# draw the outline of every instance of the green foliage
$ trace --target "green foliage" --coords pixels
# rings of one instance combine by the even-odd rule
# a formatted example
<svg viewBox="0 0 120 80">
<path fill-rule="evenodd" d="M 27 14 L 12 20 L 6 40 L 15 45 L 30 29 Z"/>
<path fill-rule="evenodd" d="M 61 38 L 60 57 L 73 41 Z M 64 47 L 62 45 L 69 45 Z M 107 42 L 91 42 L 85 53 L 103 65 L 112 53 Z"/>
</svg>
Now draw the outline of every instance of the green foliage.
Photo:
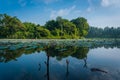
<svg viewBox="0 0 120 80">
<path fill-rule="evenodd" d="M 54 28 L 57 28 L 57 24 L 55 20 L 51 20 L 47 22 L 46 21 L 45 27 L 49 30 L 51 31 L 56 29 Z"/>
<path fill-rule="evenodd" d="M 88 34 L 86 37 L 89 38 L 120 38 L 120 27 L 116 28 L 110 27 L 112 28 L 106 27 L 104 29 L 100 28 L 90 27 Z"/>
<path fill-rule="evenodd" d="M 37 32 L 37 36 L 38 38 L 42 38 L 42 37 L 46 38 L 50 37 L 51 33 L 50 35 L 50 31 L 42 27 L 37 27 L 37 31 L 35 32 Z"/>
<path fill-rule="evenodd" d="M 13 34 L 14 35 L 17 33 L 15 32 L 22 31 L 20 32 L 24 31 L 24 26 L 20 20 L 18 18 L 9 16 L 6 14 L 0 14 L 0 37 L 5 38 L 14 38 Z"/>
<path fill-rule="evenodd" d="M 66 19 L 60 18 L 62 17 L 57 17 L 56 20 L 50 20 L 47 22 L 46 22 L 45 26 L 36 25 L 36 24 L 30 22 L 26 22 L 22 23 L 17 17 L 12 17 L 6 14 L 0 14 L 0 38 L 9 38 L 22 39 L 27 38 L 31 39 L 36 38 L 60 38 L 65 39 L 70 38 L 68 39 L 80 38 L 86 36 L 88 32 L 88 24 L 86 19 L 84 18 L 80 18 L 74 19 L 71 21 L 70 21 Z"/>
<path fill-rule="evenodd" d="M 78 29 L 79 33 L 79 36 L 81 36 L 79 37 L 86 36 L 89 29 L 89 24 L 88 24 L 86 19 L 82 17 L 79 17 L 70 21 L 75 24 Z"/>
<path fill-rule="evenodd" d="M 61 39 L 68 38 L 79 38 L 76 36 L 80 36 L 78 34 L 78 29 L 77 29 L 75 24 L 74 24 L 68 20 L 66 19 L 62 19 L 61 17 L 57 17 L 56 20 L 52 20 L 48 21 L 45 25 L 45 29 L 46 28 L 51 31 L 51 33 L 52 35 L 57 37 L 57 39 L 59 35 L 59 38 L 63 38 Z"/>
<path fill-rule="evenodd" d="M 116 28 L 110 27 L 112 28 L 106 27 L 104 29 L 100 28 L 90 27 L 89 29 L 89 23 L 88 25 L 87 19 L 83 18 L 84 17 L 79 17 L 70 21 L 66 19 L 64 19 L 61 17 L 57 17 L 56 20 L 49 20 L 44 26 L 40 26 L 39 24 L 37 25 L 33 23 L 29 22 L 25 22 L 23 23 L 16 17 L 12 17 L 6 14 L 0 14 L 0 38 L 7 38 L 22 39 L 26 39 L 24 38 L 28 39 L 39 38 L 37 39 L 45 38 L 62 39 L 75 39 L 87 37 L 88 38 L 120 38 L 120 27 Z"/>
</svg>

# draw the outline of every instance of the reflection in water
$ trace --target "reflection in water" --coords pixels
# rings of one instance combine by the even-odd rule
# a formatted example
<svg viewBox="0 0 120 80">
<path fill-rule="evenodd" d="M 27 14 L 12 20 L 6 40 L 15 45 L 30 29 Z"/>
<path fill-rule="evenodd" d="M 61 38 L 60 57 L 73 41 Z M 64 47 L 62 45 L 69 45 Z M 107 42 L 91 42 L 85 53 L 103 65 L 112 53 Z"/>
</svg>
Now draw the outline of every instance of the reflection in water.
<svg viewBox="0 0 120 80">
<path fill-rule="evenodd" d="M 66 66 L 67 64 L 66 69 L 66 80 L 68 80 L 69 72 L 69 61 L 70 60 L 66 59 Z"/>
<path fill-rule="evenodd" d="M 57 59 L 57 60 L 61 60 L 61 59 L 66 57 L 71 56 L 75 57 L 79 59 L 84 59 L 82 58 L 86 57 L 87 53 L 88 53 L 89 49 L 88 47 L 81 47 L 77 45 L 78 46 L 72 46 L 68 45 L 70 46 L 62 45 L 55 45 L 43 44 L 35 43 L 37 44 L 33 43 L 29 43 L 31 44 L 26 43 L 22 44 L 24 43 L 21 43 L 17 44 L 7 44 L 2 46 L 1 44 L 0 47 L 0 62 L 8 62 L 12 60 L 13 60 L 17 61 L 16 57 L 17 58 L 21 56 L 24 54 L 26 55 L 31 54 L 37 51 L 38 52 L 40 52 L 42 49 L 42 51 L 46 51 L 46 49 L 49 49 L 50 55 L 50 56 L 55 57 L 56 55 Z M 92 48 L 103 47 L 103 46 L 107 48 L 111 47 L 111 48 L 115 47 L 119 47 L 120 44 L 115 42 L 114 44 L 110 44 L 106 45 L 107 44 L 101 44 L 101 42 L 98 46 L 98 44 L 93 44 L 90 48 L 90 49 Z M 8 46 L 8 48 L 3 48 L 6 46 Z M 90 43 L 89 45 L 91 45 Z"/>
<path fill-rule="evenodd" d="M 0 50 L 0 62 L 2 63 L 6 63 L 7 65 L 7 62 L 17 61 L 19 62 L 18 58 L 22 56 L 24 53 L 24 55 L 35 54 L 35 52 L 37 52 L 41 54 L 43 54 L 39 52 L 42 51 L 46 53 L 47 60 L 45 57 L 46 60 L 42 60 L 41 62 L 37 63 L 38 67 L 37 70 L 41 72 L 43 75 L 44 78 L 48 80 L 55 80 L 52 78 L 52 74 L 49 73 L 52 73 L 52 70 L 50 69 L 57 68 L 57 67 L 62 65 L 58 64 L 57 65 L 57 66 L 50 67 L 51 63 L 51 59 L 54 58 L 58 61 L 56 62 L 64 61 L 63 65 L 65 65 L 65 67 L 63 67 L 60 69 L 64 68 L 63 70 L 65 69 L 65 72 L 63 71 L 62 70 L 60 71 L 61 73 L 58 73 L 56 74 L 59 74 L 60 77 L 61 75 L 63 76 L 60 79 L 64 79 L 62 78 L 64 76 L 65 76 L 65 79 L 68 80 L 72 80 L 71 78 L 71 74 L 75 75 L 73 74 L 80 75 L 78 74 L 77 74 L 77 70 L 81 68 L 76 68 L 78 67 L 73 65 L 74 63 L 79 64 L 80 62 L 79 63 L 75 62 L 73 63 L 68 57 L 70 56 L 75 59 L 78 60 L 82 60 L 84 61 L 84 65 L 83 63 L 82 68 L 83 68 L 90 71 L 91 72 L 97 72 L 108 73 L 108 72 L 93 65 L 94 67 L 94 68 L 89 66 L 88 64 L 90 63 L 87 62 L 89 57 L 88 54 L 90 48 L 96 48 L 96 45 L 93 47 L 88 48 L 90 47 L 73 46 L 59 45 L 54 44 L 56 45 L 37 44 L 29 45 L 31 44 L 27 45 L 24 45 L 20 48 L 14 49 L 15 50 L 7 48 L 5 49 Z M 26 80 L 26 79 L 30 80 L 32 73 L 31 75 L 27 73 L 24 73 L 22 79 Z M 71 72 L 71 66 L 74 66 L 76 70 L 74 71 L 73 69 Z M 45 63 L 45 68 L 46 69 L 42 70 L 44 66 Z M 62 73 L 64 73 L 66 74 L 62 75 L 61 72 Z M 36 80 L 40 80 L 40 78 L 38 79 L 34 79 Z M 46 74 L 43 73 L 42 72 L 47 71 L 44 73 Z M 64 58 L 65 60 L 65 61 L 63 60 Z M 84 70 L 83 73 L 84 75 Z M 106 46 L 105 44 L 104 46 Z M 43 65 L 42 63 L 43 61 Z M 88 80 L 87 78 L 86 80 Z M 72 72 L 73 71 L 75 72 Z M 14 78 L 14 75 L 13 76 Z"/>
<path fill-rule="evenodd" d="M 90 70 L 93 72 L 100 72 L 107 73 L 109 72 L 96 68 L 91 68 Z"/>
<path fill-rule="evenodd" d="M 47 77 L 47 80 L 50 80 L 49 67 L 49 57 L 50 59 L 49 54 L 47 54 L 47 63 L 45 60 L 45 64 L 47 69 L 47 74 L 46 72 L 45 77 Z"/>
<path fill-rule="evenodd" d="M 87 57 L 86 57 L 82 60 L 84 60 L 84 66 L 82 67 L 87 68 L 88 68 L 87 65 Z"/>
<path fill-rule="evenodd" d="M 107 71 L 97 68 L 90 68 L 90 71 L 93 72 L 98 72 L 109 73 Z M 87 68 L 89 69 L 87 65 L 87 56 L 83 59 L 84 61 L 84 66 L 82 67 Z"/>
<path fill-rule="evenodd" d="M 42 70 L 41 69 L 41 64 L 39 62 L 38 66 L 39 65 L 38 71 Z"/>
</svg>

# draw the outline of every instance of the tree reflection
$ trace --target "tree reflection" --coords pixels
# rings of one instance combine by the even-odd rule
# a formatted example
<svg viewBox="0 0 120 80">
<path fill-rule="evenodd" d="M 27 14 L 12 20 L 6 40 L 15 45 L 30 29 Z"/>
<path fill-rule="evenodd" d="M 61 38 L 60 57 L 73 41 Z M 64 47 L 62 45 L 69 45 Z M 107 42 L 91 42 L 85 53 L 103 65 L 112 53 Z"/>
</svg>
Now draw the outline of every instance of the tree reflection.
<svg viewBox="0 0 120 80">
<path fill-rule="evenodd" d="M 66 59 L 66 79 L 68 80 L 69 72 L 69 61 L 70 60 Z"/>
<path fill-rule="evenodd" d="M 70 46 L 61 46 L 63 47 L 59 46 L 50 46 L 46 49 L 44 50 L 48 52 L 45 52 L 50 55 L 52 57 L 56 57 L 56 58 L 58 61 L 62 59 L 63 58 L 70 56 L 74 57 L 78 59 L 83 59 L 87 57 L 87 52 L 88 54 L 89 48 L 88 47 L 84 47 Z"/>
<path fill-rule="evenodd" d="M 46 72 L 45 77 L 47 77 L 47 80 L 50 80 L 49 67 L 49 58 L 50 58 L 48 54 L 47 55 L 47 61 L 45 61 L 45 63 L 47 70 L 47 74 Z"/>
<path fill-rule="evenodd" d="M 41 69 L 41 64 L 39 62 L 38 66 L 39 65 L 38 71 L 42 70 Z"/>
<path fill-rule="evenodd" d="M 83 59 L 87 57 L 87 52 L 88 54 L 89 48 L 87 47 L 81 47 L 77 45 L 75 46 L 74 44 L 73 46 L 71 45 L 67 46 L 69 45 L 59 44 L 57 44 L 53 45 L 53 43 L 51 44 L 35 43 L 17 43 L 13 44 L 12 42 L 12 44 L 8 43 L 9 44 L 5 43 L 7 44 L 1 44 L 0 48 L 1 47 L 2 47 L 3 47 L 3 49 L 1 48 L 0 51 L 0 62 L 5 62 L 5 63 L 10 61 L 13 60 L 17 61 L 17 57 L 18 59 L 21 55 L 25 54 L 26 55 L 35 53 L 37 51 L 39 54 L 41 50 L 44 51 L 48 50 L 49 48 L 49 53 L 51 57 L 55 57 L 55 55 L 57 60 L 61 60 L 61 59 L 69 56 L 76 57 L 78 59 Z M 92 43 L 92 46 L 90 48 L 104 47 L 103 46 L 106 48 L 120 47 L 119 41 L 115 41 L 117 42 L 113 42 L 112 44 L 107 44 L 107 42 L 104 43 L 104 44 L 100 42 L 96 43 Z M 5 47 L 8 46 L 8 48 L 4 48 Z M 13 48 L 12 50 L 10 49 Z"/>
<path fill-rule="evenodd" d="M 45 45 L 41 44 L 43 45 L 38 45 L 37 47 L 33 47 L 33 46 L 37 46 L 36 45 L 23 47 L 19 49 L 14 50 L 10 50 L 8 47 L 8 49 L 0 50 L 0 62 L 4 62 L 4 63 L 12 61 L 12 60 L 17 61 L 17 58 L 21 57 L 24 53 L 24 55 L 34 54 L 36 52 L 40 53 L 41 54 L 42 54 L 41 51 L 44 51 L 46 55 L 47 59 L 45 61 L 41 60 L 43 61 L 37 64 L 38 68 L 37 68 L 39 72 L 40 70 L 42 73 L 43 69 L 42 72 L 41 69 L 42 66 L 40 66 L 45 64 L 46 68 L 45 70 L 45 74 L 43 74 L 42 78 L 49 80 L 52 79 L 52 75 L 50 75 L 50 60 L 51 58 L 55 58 L 58 62 L 62 60 L 63 61 L 65 61 L 64 65 L 65 64 L 64 70 L 65 68 L 65 73 L 63 70 L 64 76 L 64 78 L 67 80 L 68 80 L 72 71 L 70 70 L 71 68 L 72 61 L 69 61 L 69 57 L 68 59 L 69 55 L 71 57 L 73 57 L 79 60 L 83 60 L 84 62 L 85 63 L 81 66 L 87 70 L 91 71 L 92 72 L 99 72 L 106 73 L 108 72 L 101 68 L 92 67 L 92 69 L 89 65 L 88 67 L 87 61 L 88 57 L 87 56 L 90 48 L 88 47 L 75 46 L 69 45 L 71 46 L 61 45 Z M 76 69 L 76 66 L 73 65 L 72 67 L 74 66 Z M 95 47 L 96 46 L 92 47 L 95 48 Z M 43 64 L 40 63 L 44 62 L 43 63 Z M 67 60 L 64 60 L 65 59 Z M 53 70 L 53 67 L 52 68 Z"/>
<path fill-rule="evenodd" d="M 17 57 L 18 58 L 24 54 L 26 55 L 30 54 L 34 54 L 37 50 L 39 53 L 42 49 L 42 51 L 46 51 L 46 52 L 49 56 L 54 57 L 56 56 L 56 58 L 58 61 L 62 59 L 63 58 L 70 56 L 75 57 L 79 59 L 82 59 L 86 57 L 89 50 L 89 48 L 85 47 L 71 46 L 64 46 L 60 45 L 54 46 L 48 45 L 46 46 L 41 47 L 43 48 L 39 47 L 36 48 L 32 47 L 34 48 L 29 48 L 29 49 L 25 47 L 24 47 L 20 49 L 15 50 L 11 50 L 7 49 L 3 50 L 0 51 L 0 62 L 8 62 L 12 60 L 13 60 L 17 61 Z"/>
<path fill-rule="evenodd" d="M 88 68 L 87 63 L 87 57 L 86 57 L 82 60 L 84 60 L 84 66 L 82 67 L 87 68 Z"/>
<path fill-rule="evenodd" d="M 87 62 L 86 62 L 87 58 L 87 54 L 89 50 L 89 48 L 85 47 L 70 46 L 57 46 L 53 45 L 55 46 L 51 45 L 53 46 L 48 45 L 48 47 L 47 45 L 45 49 L 47 56 L 47 62 L 45 62 L 45 63 L 47 67 L 47 72 L 46 76 L 48 80 L 49 80 L 50 75 L 49 72 L 49 57 L 56 57 L 56 58 L 58 61 L 61 60 L 66 57 L 70 56 L 74 57 L 78 59 L 84 59 L 84 60 L 86 64 L 84 65 L 87 66 Z M 67 58 L 66 61 L 66 79 L 68 79 L 69 73 L 69 64 L 70 62 Z"/>
<path fill-rule="evenodd" d="M 0 52 L 0 62 L 5 62 L 5 63 L 10 61 L 13 60 L 17 61 L 17 57 L 18 58 L 24 54 L 27 54 L 25 55 L 33 53 L 35 51 L 33 49 L 29 50 L 21 49 L 17 50 L 5 50 Z"/>
</svg>

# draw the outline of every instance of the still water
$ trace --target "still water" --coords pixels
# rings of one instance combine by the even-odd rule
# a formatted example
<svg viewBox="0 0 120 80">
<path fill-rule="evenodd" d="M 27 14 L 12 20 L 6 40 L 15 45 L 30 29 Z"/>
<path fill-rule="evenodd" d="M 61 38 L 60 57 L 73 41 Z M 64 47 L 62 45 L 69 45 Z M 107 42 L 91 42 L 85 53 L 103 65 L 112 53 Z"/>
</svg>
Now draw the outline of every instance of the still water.
<svg viewBox="0 0 120 80">
<path fill-rule="evenodd" d="M 27 44 L 27 46 L 24 44 L 18 44 L 23 47 L 16 48 L 15 45 L 17 44 L 5 45 L 5 43 L 1 49 L 0 47 L 0 80 L 120 80 L 120 48 L 116 46 L 107 46 L 107 47 L 103 45 L 103 46 L 90 47 L 80 46 L 76 46 L 50 45 L 39 44 L 35 45 Z M 9 48 L 5 48 L 4 46 L 9 46 Z"/>
</svg>

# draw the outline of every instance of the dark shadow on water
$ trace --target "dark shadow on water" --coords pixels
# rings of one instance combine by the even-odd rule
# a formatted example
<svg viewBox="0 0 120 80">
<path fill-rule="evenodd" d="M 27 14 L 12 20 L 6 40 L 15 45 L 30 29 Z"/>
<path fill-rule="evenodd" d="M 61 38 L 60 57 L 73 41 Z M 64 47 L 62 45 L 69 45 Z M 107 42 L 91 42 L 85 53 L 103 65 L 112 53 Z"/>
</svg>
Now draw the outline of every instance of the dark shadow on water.
<svg viewBox="0 0 120 80">
<path fill-rule="evenodd" d="M 90 69 L 91 72 L 97 72 L 108 73 L 107 71 L 97 68 L 89 68 L 87 65 L 87 56 L 83 59 L 84 61 L 84 63 L 83 68 Z"/>
<path fill-rule="evenodd" d="M 47 61 L 44 62 L 46 66 L 47 71 L 45 75 L 44 76 L 48 79 L 46 80 L 50 80 L 50 76 L 49 69 L 49 57 L 50 59 L 49 54 L 47 54 Z"/>
<path fill-rule="evenodd" d="M 84 61 L 84 66 L 82 67 L 87 68 L 88 68 L 87 63 L 87 56 L 83 59 Z"/>
<path fill-rule="evenodd" d="M 42 70 L 41 69 L 41 63 L 39 63 L 38 66 L 39 66 L 38 71 Z"/>
<path fill-rule="evenodd" d="M 70 62 L 67 58 L 66 60 L 66 80 L 70 80 L 68 79 L 69 75 L 69 64 Z"/>
<path fill-rule="evenodd" d="M 91 68 L 91 70 L 90 68 L 91 72 L 98 72 L 109 73 L 107 71 L 97 68 Z"/>
</svg>

